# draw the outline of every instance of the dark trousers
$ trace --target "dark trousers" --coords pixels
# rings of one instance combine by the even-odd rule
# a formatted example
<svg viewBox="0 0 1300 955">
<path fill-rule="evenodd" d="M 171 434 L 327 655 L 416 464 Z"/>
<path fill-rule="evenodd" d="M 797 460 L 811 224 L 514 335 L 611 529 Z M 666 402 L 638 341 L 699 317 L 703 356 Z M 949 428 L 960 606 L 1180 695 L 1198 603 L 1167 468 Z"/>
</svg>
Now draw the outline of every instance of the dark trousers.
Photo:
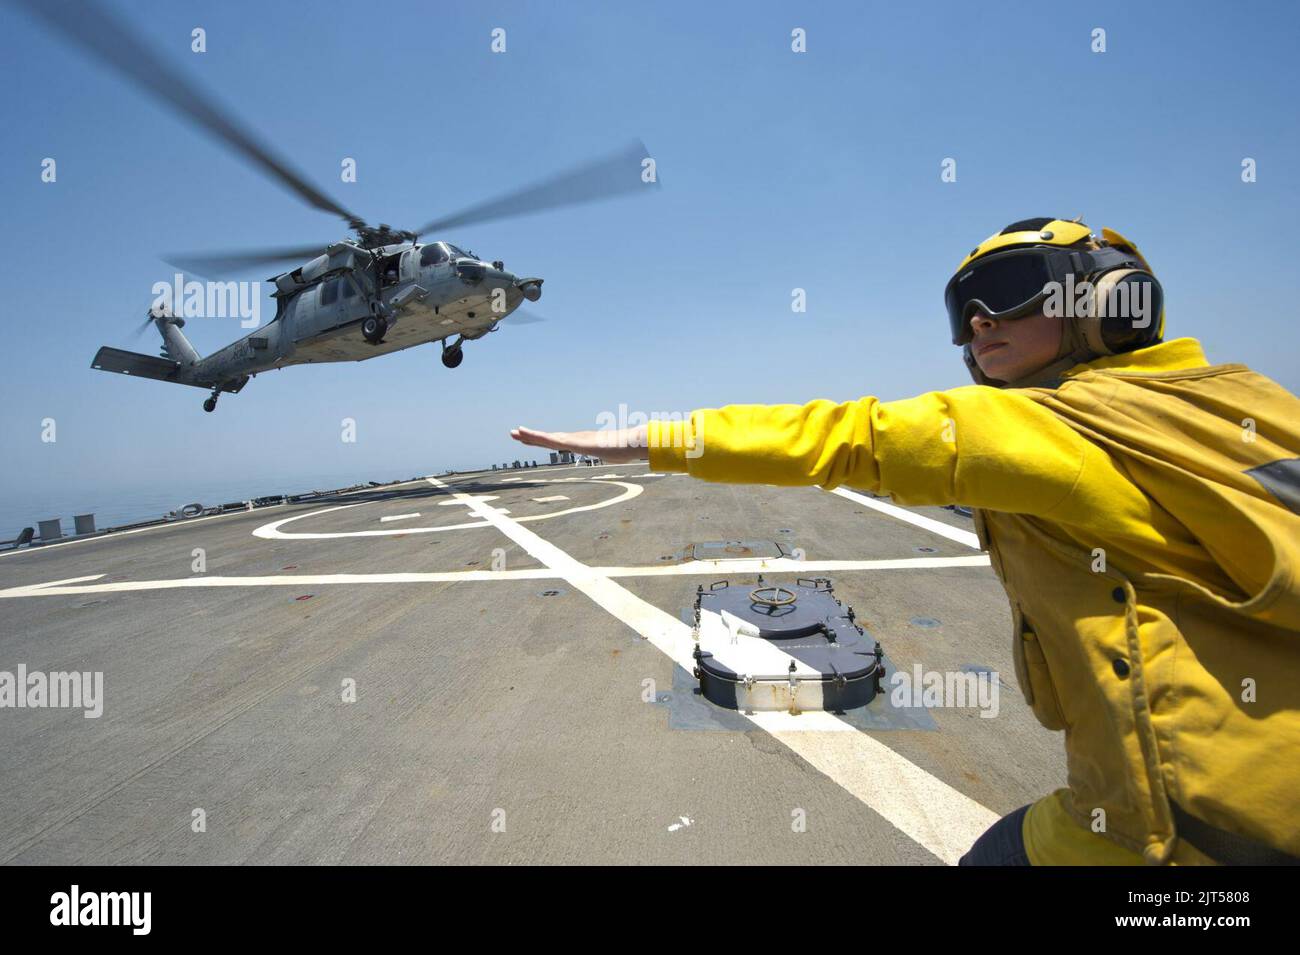
<svg viewBox="0 0 1300 955">
<path fill-rule="evenodd" d="M 1027 866 L 1031 864 L 1027 856 L 1023 836 L 1023 820 L 1030 806 L 1027 804 L 1000 819 L 978 838 L 968 852 L 957 863 L 962 866 Z"/>
</svg>

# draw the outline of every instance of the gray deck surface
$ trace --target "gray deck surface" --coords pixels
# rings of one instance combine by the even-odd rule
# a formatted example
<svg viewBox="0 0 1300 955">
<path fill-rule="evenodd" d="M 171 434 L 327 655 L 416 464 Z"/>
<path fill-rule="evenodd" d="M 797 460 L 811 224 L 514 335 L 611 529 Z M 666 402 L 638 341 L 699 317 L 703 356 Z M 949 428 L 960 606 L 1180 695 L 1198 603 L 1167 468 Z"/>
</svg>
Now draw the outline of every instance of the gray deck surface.
<svg viewBox="0 0 1300 955">
<path fill-rule="evenodd" d="M 690 692 L 691 679 L 642 632 L 658 611 L 678 620 L 700 582 L 756 578 L 753 567 L 695 565 L 689 574 L 658 574 L 689 543 L 737 539 L 779 541 L 803 550 L 807 561 L 981 557 L 972 547 L 818 488 L 715 485 L 676 475 L 650 476 L 645 464 L 478 473 L 366 492 L 335 501 L 261 509 L 0 556 L 0 669 L 103 671 L 104 715 L 87 720 L 79 709 L 0 709 L 0 861 L 12 863 L 952 863 L 985 824 L 1065 783 L 1062 739 L 1038 727 L 1015 685 L 1006 599 L 988 565 L 821 570 L 900 671 L 990 668 L 1000 676 L 999 715 L 989 720 L 970 707 L 891 713 L 882 697 L 872 703 L 874 728 L 803 732 L 789 715 L 775 734 L 736 713 L 714 714 Z M 451 491 L 491 497 L 502 526 L 482 521 Z M 285 535 L 386 531 L 383 536 L 257 537 L 254 530 L 288 518 Z M 613 611 L 587 595 L 593 586 L 634 608 L 649 605 L 648 617 Z M 383 575 L 483 571 L 487 579 L 391 580 Z M 971 521 L 945 509 L 912 510 L 968 533 Z M 87 576 L 93 579 L 40 594 L 26 588 Z M 193 572 L 194 548 L 205 551 L 206 573 Z M 191 831 L 194 809 L 205 812 L 206 832 Z M 233 578 L 229 586 L 194 586 L 206 578 Z M 356 703 L 342 700 L 348 680 L 355 681 Z M 420 534 L 419 527 L 477 525 Z M 551 576 L 511 576 L 529 568 Z"/>
</svg>

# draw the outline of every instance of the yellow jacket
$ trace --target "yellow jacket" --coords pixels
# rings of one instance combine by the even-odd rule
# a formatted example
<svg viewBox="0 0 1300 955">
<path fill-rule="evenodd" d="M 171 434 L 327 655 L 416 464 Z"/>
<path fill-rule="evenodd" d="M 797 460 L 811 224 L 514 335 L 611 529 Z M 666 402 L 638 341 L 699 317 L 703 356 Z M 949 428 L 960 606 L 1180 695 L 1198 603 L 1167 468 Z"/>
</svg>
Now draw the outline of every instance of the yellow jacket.
<svg viewBox="0 0 1300 955">
<path fill-rule="evenodd" d="M 972 385 L 893 402 L 816 400 L 804 405 L 737 405 L 693 411 L 688 421 L 650 423 L 650 468 L 728 482 L 858 487 L 913 505 L 964 504 L 975 508 L 976 530 L 1011 601 L 1016 676 L 1027 701 L 1044 727 L 1065 731 L 1069 786 L 1033 805 L 1024 826 L 1028 854 L 1035 864 L 1273 862 L 1300 856 L 1300 488 L 1300 398 L 1240 364 L 1208 366 L 1198 341 L 1184 338 L 1074 366 L 1056 387 L 1008 389 Z"/>
</svg>

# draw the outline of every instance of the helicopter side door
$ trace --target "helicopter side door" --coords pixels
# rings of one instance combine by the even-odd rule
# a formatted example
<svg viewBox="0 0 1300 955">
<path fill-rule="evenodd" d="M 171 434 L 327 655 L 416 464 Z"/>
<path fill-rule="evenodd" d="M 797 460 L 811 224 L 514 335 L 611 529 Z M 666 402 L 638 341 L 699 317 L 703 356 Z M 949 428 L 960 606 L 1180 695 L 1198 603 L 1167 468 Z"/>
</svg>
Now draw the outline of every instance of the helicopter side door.
<svg viewBox="0 0 1300 955">
<path fill-rule="evenodd" d="M 355 270 L 344 273 L 337 278 L 340 283 L 339 314 L 339 324 L 348 324 L 362 320 L 371 314 L 372 284 L 369 277 L 365 273 Z"/>
<path fill-rule="evenodd" d="M 324 331 L 335 327 L 341 323 L 342 313 L 340 287 L 343 283 L 342 276 L 336 276 L 320 283 L 317 292 L 317 302 L 316 319 L 312 324 L 319 331 Z"/>
<path fill-rule="evenodd" d="M 297 296 L 293 328 L 295 341 L 301 342 L 343 326 L 357 322 L 369 315 L 372 287 L 368 277 L 353 270 L 347 270 L 306 289 Z"/>
</svg>

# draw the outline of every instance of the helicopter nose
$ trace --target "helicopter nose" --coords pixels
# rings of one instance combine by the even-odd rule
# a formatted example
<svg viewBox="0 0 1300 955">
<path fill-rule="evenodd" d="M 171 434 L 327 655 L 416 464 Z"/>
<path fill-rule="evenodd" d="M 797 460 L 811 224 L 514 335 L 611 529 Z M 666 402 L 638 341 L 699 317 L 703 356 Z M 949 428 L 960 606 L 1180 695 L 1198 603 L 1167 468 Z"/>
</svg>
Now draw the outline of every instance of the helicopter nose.
<svg viewBox="0 0 1300 955">
<path fill-rule="evenodd" d="M 467 284 L 476 285 L 484 284 L 490 288 L 514 288 L 520 283 L 518 277 L 504 268 L 504 264 L 499 261 L 490 263 L 464 258 L 456 262 L 455 271 L 459 278 Z"/>
<path fill-rule="evenodd" d="M 481 291 L 500 289 L 516 290 L 528 301 L 535 302 L 540 299 L 543 279 L 535 277 L 522 278 L 505 269 L 503 263 L 499 261 L 489 263 L 466 258 L 458 261 L 455 266 L 456 274 L 466 283 Z"/>
</svg>

